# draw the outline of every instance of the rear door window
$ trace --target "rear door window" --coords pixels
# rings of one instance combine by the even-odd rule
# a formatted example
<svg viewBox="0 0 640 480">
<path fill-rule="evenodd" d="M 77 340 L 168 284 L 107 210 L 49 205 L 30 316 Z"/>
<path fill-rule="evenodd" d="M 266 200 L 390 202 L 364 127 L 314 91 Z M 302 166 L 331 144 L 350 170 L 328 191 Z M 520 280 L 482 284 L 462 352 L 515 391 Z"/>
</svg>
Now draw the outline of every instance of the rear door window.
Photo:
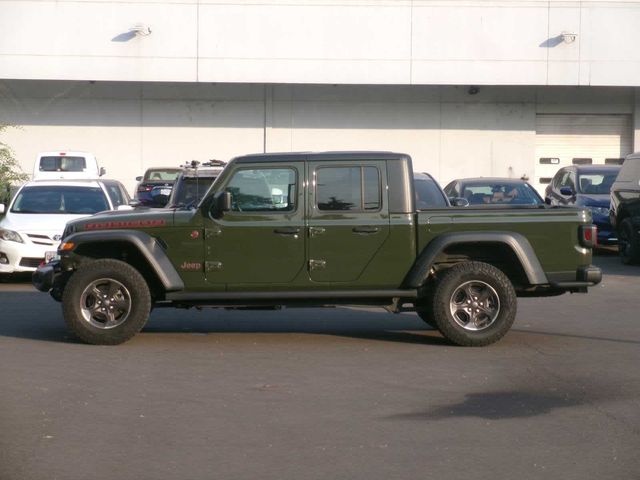
<svg viewBox="0 0 640 480">
<path fill-rule="evenodd" d="M 381 207 L 381 192 L 380 173 L 377 167 L 369 166 L 346 166 L 342 167 L 321 167 L 316 170 L 316 200 L 317 208 L 322 211 L 378 211 Z"/>
</svg>

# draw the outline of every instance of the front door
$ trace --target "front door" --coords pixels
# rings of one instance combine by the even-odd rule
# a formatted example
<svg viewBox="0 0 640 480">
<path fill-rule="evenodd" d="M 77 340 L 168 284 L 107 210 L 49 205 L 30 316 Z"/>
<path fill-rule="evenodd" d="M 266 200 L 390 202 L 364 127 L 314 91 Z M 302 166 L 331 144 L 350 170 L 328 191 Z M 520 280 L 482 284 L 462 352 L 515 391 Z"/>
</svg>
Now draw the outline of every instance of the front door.
<svg viewBox="0 0 640 480">
<path fill-rule="evenodd" d="M 315 282 L 353 282 L 366 283 L 366 269 L 383 245 L 389 234 L 389 222 L 388 207 L 386 203 L 386 170 L 384 161 L 370 161 L 360 162 L 356 165 L 347 162 L 325 161 L 317 161 L 308 163 L 308 177 L 311 181 L 308 196 L 308 211 L 309 251 L 308 266 L 310 279 Z"/>
<path fill-rule="evenodd" d="M 276 162 L 257 165 L 237 165 L 218 190 L 230 191 L 232 195 L 232 208 L 217 220 L 210 215 L 205 220 L 206 263 L 205 268 L 207 281 L 216 284 L 226 284 L 229 289 L 259 289 L 261 285 L 287 284 L 292 281 L 305 265 L 304 199 L 301 187 L 304 176 L 304 162 L 289 163 L 285 166 Z"/>
</svg>

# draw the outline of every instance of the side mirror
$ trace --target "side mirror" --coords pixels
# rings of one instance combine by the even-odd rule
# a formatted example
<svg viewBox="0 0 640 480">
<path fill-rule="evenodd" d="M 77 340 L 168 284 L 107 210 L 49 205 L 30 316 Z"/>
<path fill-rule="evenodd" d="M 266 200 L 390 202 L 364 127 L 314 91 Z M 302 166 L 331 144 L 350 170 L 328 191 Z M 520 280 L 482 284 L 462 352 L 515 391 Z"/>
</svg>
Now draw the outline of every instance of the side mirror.
<svg viewBox="0 0 640 480">
<path fill-rule="evenodd" d="M 143 204 L 138 200 L 131 200 L 128 205 L 133 208 L 136 208 L 141 206 Z"/>
<path fill-rule="evenodd" d="M 560 194 L 564 196 L 572 196 L 574 195 L 574 191 L 572 187 L 566 186 L 564 186 L 560 188 Z"/>
<path fill-rule="evenodd" d="M 136 179 L 135 180 L 139 182 L 142 181 L 143 177 L 144 176 L 138 176 L 134 178 Z"/>
<path fill-rule="evenodd" d="M 221 216 L 225 212 L 231 210 L 232 206 L 232 196 L 230 192 L 226 191 L 215 193 L 214 197 L 214 201 L 212 207 L 212 213 L 214 213 L 214 216 Z"/>
<path fill-rule="evenodd" d="M 99 176 L 104 176 L 106 173 L 106 169 L 104 167 L 100 167 L 99 172 Z"/>
<path fill-rule="evenodd" d="M 469 202 L 466 198 L 458 197 L 453 197 L 455 198 L 450 198 L 451 205 L 457 207 L 465 207 L 469 206 Z"/>
<path fill-rule="evenodd" d="M 5 213 L 5 204 L 0 204 L 0 215 Z"/>
</svg>

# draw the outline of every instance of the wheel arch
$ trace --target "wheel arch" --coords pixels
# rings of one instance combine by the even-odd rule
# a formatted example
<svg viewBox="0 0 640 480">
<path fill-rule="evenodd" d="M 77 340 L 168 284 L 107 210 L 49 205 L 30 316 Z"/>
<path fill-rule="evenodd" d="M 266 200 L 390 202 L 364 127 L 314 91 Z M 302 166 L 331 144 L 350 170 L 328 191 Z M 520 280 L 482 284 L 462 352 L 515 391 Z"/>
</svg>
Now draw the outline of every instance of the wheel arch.
<svg viewBox="0 0 640 480">
<path fill-rule="evenodd" d="M 125 230 L 78 232 L 66 238 L 65 242 L 73 243 L 74 247 L 68 254 L 76 263 L 81 263 L 87 259 L 110 258 L 123 260 L 130 264 L 140 271 L 154 291 L 170 292 L 184 290 L 184 283 L 168 257 L 164 248 L 158 240 L 144 232 Z M 63 261 L 66 253 L 62 251 Z"/>
<path fill-rule="evenodd" d="M 548 280 L 531 244 L 523 235 L 516 232 L 507 232 L 470 232 L 450 233 L 441 235 L 432 240 L 422 251 L 405 279 L 404 284 L 405 288 L 420 288 L 429 280 L 431 269 L 438 265 L 450 263 L 454 264 L 463 261 L 480 261 L 491 264 L 505 271 L 510 280 L 515 283 L 525 281 L 529 285 L 538 285 L 547 284 Z M 505 255 L 506 262 L 501 262 L 500 258 Z M 510 266 L 506 270 L 504 265 Z"/>
</svg>

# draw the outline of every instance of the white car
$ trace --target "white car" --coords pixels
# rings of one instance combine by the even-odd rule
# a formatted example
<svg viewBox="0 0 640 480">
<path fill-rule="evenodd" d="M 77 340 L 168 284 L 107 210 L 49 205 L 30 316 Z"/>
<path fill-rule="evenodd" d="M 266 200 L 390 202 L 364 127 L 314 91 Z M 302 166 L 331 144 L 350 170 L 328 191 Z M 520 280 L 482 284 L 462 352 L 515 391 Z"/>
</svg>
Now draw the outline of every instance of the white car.
<svg viewBox="0 0 640 480">
<path fill-rule="evenodd" d="M 64 150 L 66 151 L 52 151 L 39 153 L 34 164 L 33 179 L 92 179 L 100 177 L 106 173 L 105 168 L 99 168 L 96 158 L 93 154 L 86 152 Z"/>
<path fill-rule="evenodd" d="M 34 180 L 26 183 L 19 189 L 7 209 L 4 204 L 0 204 L 0 214 L 7 212 L 0 220 L 0 275 L 21 272 L 33 271 L 44 261 L 48 261 L 55 255 L 61 236 L 68 221 L 92 215 L 100 211 L 130 209 L 129 203 L 130 197 L 121 183 L 114 180 Z"/>
</svg>

